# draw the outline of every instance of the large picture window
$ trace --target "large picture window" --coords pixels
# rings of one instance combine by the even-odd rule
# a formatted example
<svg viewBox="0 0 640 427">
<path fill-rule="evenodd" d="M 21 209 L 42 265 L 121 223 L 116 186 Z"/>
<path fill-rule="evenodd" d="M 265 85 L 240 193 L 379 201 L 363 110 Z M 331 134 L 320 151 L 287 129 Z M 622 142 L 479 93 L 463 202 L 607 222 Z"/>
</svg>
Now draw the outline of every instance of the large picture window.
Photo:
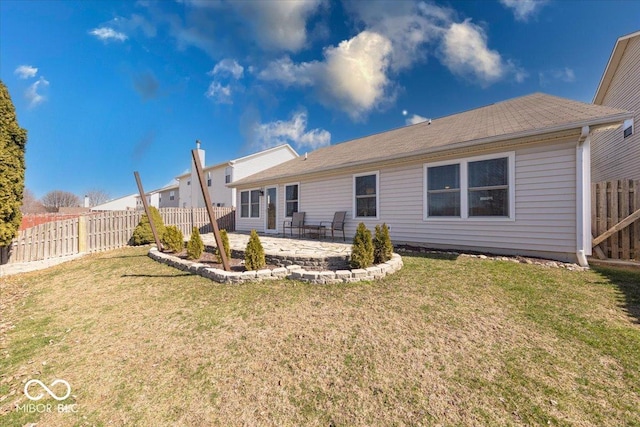
<svg viewBox="0 0 640 427">
<path fill-rule="evenodd" d="M 297 184 L 285 185 L 285 207 L 286 217 L 292 217 L 294 212 L 298 212 L 299 200 L 299 185 Z"/>
<path fill-rule="evenodd" d="M 249 191 L 242 191 L 240 194 L 240 218 L 258 218 L 260 215 L 259 208 L 260 210 L 260 190 L 253 190 Z"/>
<path fill-rule="evenodd" d="M 355 202 L 355 217 L 377 217 L 378 213 L 378 173 L 373 174 L 359 175 L 354 176 Z"/>
<path fill-rule="evenodd" d="M 462 159 L 454 163 L 438 163 L 425 165 L 425 219 L 434 218 L 514 218 L 514 203 L 513 199 L 515 194 L 514 183 L 514 153 L 509 153 L 497 156 Z"/>
</svg>

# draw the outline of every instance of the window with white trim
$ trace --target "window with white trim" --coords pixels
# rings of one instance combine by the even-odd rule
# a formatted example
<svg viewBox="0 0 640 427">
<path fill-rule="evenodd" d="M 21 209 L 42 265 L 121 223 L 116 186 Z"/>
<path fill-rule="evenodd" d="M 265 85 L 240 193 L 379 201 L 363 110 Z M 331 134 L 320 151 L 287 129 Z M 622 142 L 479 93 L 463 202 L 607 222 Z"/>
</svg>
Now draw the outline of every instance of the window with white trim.
<svg viewBox="0 0 640 427">
<path fill-rule="evenodd" d="M 176 199 L 175 198 L 175 191 L 171 190 L 173 191 L 170 191 L 169 195 L 169 199 L 172 200 Z"/>
<path fill-rule="evenodd" d="M 211 174 L 211 172 L 207 172 L 207 186 L 210 187 L 211 187 L 212 183 Z"/>
<path fill-rule="evenodd" d="M 514 185 L 514 153 L 504 153 L 493 156 L 486 156 L 462 159 L 454 163 L 449 162 L 426 164 L 424 173 L 425 177 L 425 219 L 448 218 L 494 218 L 513 219 L 515 190 Z"/>
<path fill-rule="evenodd" d="M 299 194 L 299 184 L 291 184 L 285 186 L 285 217 L 292 217 L 294 212 L 298 212 Z"/>
<path fill-rule="evenodd" d="M 623 128 L 623 138 L 627 138 L 633 134 L 633 129 L 634 121 L 633 119 L 629 119 L 624 121 Z"/>
<path fill-rule="evenodd" d="M 260 190 L 251 190 L 249 191 L 242 191 L 240 194 L 241 198 L 240 203 L 240 214 L 241 218 L 260 218 L 260 201 L 259 203 L 260 195 Z"/>
<path fill-rule="evenodd" d="M 369 174 L 354 175 L 354 215 L 356 218 L 377 217 L 378 215 L 378 172 Z"/>
<path fill-rule="evenodd" d="M 427 181 L 428 217 L 460 217 L 460 164 L 452 164 L 427 168 Z"/>
<path fill-rule="evenodd" d="M 226 167 L 225 170 L 225 183 L 231 183 L 232 179 L 232 168 L 230 167 Z"/>
</svg>

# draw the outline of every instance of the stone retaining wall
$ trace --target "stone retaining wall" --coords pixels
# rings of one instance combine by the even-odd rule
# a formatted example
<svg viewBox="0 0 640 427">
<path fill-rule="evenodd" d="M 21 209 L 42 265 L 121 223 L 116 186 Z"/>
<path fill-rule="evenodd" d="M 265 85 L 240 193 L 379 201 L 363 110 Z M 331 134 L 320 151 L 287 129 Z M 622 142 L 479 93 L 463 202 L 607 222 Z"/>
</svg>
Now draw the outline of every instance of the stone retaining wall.
<svg viewBox="0 0 640 427">
<path fill-rule="evenodd" d="M 149 250 L 149 256 L 157 261 L 185 271 L 205 277 L 220 283 L 242 283 L 246 282 L 288 278 L 316 284 L 344 283 L 378 279 L 401 269 L 403 265 L 402 258 L 397 254 L 392 254 L 392 259 L 384 263 L 373 266 L 366 269 L 309 271 L 304 269 L 302 265 L 294 264 L 276 268 L 241 272 L 229 272 L 219 269 L 208 267 L 204 264 L 182 259 L 159 251 L 154 247 Z"/>
</svg>

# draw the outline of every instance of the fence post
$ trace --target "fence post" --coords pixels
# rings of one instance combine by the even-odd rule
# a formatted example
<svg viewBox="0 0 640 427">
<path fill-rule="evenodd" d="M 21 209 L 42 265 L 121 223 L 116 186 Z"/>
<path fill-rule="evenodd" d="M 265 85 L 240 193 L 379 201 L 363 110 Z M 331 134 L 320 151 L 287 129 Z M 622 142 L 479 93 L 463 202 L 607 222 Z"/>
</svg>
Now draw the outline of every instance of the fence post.
<svg viewBox="0 0 640 427">
<path fill-rule="evenodd" d="M 87 219 L 85 215 L 78 217 L 78 252 L 82 254 L 87 252 Z"/>
</svg>

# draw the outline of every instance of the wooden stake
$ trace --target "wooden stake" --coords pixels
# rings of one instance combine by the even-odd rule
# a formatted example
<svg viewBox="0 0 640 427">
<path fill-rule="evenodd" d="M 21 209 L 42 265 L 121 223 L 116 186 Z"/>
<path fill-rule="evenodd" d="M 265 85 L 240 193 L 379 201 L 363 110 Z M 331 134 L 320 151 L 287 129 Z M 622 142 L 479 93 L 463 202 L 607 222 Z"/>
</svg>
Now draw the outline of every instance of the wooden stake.
<svg viewBox="0 0 640 427">
<path fill-rule="evenodd" d="M 202 166 L 199 158 L 197 149 L 192 150 L 192 155 L 198 178 L 205 204 L 213 230 L 215 239 L 223 266 L 225 271 L 230 271 L 230 267 L 222 241 L 214 213 L 209 194 L 205 185 L 205 183 Z"/>
<path fill-rule="evenodd" d="M 142 185 L 139 175 L 137 171 L 135 171 L 134 174 L 137 184 L 140 196 L 144 207 L 145 213 L 149 221 L 151 228 L 158 250 L 163 250 L 159 237 L 154 224 L 152 218 L 150 211 L 144 191 Z"/>
</svg>

